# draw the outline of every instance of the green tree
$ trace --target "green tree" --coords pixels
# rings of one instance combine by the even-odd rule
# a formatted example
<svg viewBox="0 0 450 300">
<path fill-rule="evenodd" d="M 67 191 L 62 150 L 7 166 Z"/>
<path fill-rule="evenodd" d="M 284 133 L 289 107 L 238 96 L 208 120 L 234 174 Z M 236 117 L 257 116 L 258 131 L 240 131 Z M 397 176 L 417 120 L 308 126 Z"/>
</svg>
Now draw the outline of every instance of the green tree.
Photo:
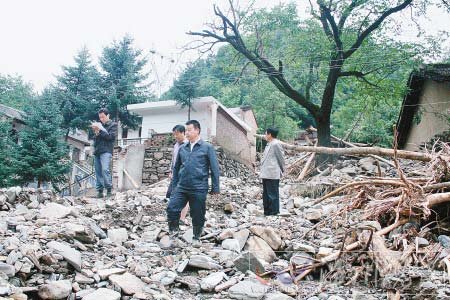
<svg viewBox="0 0 450 300">
<path fill-rule="evenodd" d="M 32 85 L 24 81 L 20 76 L 16 76 L 6 75 L 7 76 L 0 75 L 0 104 L 8 106 L 21 110 L 33 99 L 34 93 Z"/>
<path fill-rule="evenodd" d="M 103 101 L 102 106 L 108 107 L 113 118 L 124 126 L 135 128 L 138 124 L 138 117 L 129 113 L 126 107 L 130 104 L 145 102 L 151 95 L 147 81 L 149 75 L 143 70 L 147 63 L 147 59 L 142 56 L 142 51 L 133 47 L 133 40 L 130 36 L 126 36 L 119 41 L 114 41 L 111 45 L 104 48 L 100 61 L 100 66 L 104 72 L 103 85 L 106 97 Z"/>
<path fill-rule="evenodd" d="M 194 99 L 199 96 L 197 91 L 201 74 L 200 72 L 202 67 L 201 65 L 203 61 L 200 60 L 195 63 L 198 65 L 192 64 L 188 65 L 186 70 L 175 80 L 172 88 L 170 92 L 170 97 L 172 97 L 181 105 L 181 109 L 182 108 L 188 107 L 188 120 L 192 119 L 191 118 L 191 112 Z"/>
<path fill-rule="evenodd" d="M 17 172 L 16 166 L 17 156 L 17 146 L 14 142 L 12 136 L 12 128 L 9 122 L 0 120 L 0 187 L 7 187 L 13 185 L 16 177 L 15 175 Z"/>
<path fill-rule="evenodd" d="M 46 90 L 38 99 L 34 101 L 26 109 L 27 115 L 25 121 L 27 126 L 24 130 L 20 132 L 21 141 L 20 150 L 20 160 L 19 164 L 20 170 L 20 182 L 23 184 L 36 180 L 39 188 L 43 182 L 51 182 L 55 188 L 57 184 L 65 181 L 65 175 L 69 172 L 71 165 L 68 156 L 68 147 L 63 138 L 64 134 L 61 125 L 63 121 L 63 117 L 56 102 L 52 96 L 50 91 Z"/>
<path fill-rule="evenodd" d="M 260 72 L 264 74 L 279 91 L 307 110 L 313 118 L 318 131 L 319 145 L 329 146 L 331 138 L 331 121 L 336 98 L 342 96 L 345 91 L 339 87 L 343 80 L 350 78 L 364 82 L 368 85 L 377 85 L 369 80 L 374 77 L 383 77 L 395 62 L 393 58 L 380 56 L 383 52 L 370 56 L 383 48 L 384 41 L 389 40 L 385 32 L 394 28 L 395 22 L 391 16 L 407 8 L 422 12 L 431 2 L 406 0 L 401 1 L 393 0 L 359 0 L 329 1 L 317 0 L 310 8 L 310 18 L 304 21 L 300 20 L 293 4 L 289 4 L 290 14 L 281 5 L 272 10 L 242 11 L 236 9 L 231 1 L 228 16 L 217 7 L 213 8 L 218 21 L 202 31 L 188 33 L 201 38 L 200 43 L 197 47 L 211 47 L 220 42 L 230 46 Z M 372 51 L 368 51 L 370 47 L 378 46 Z M 279 47 L 280 43 L 284 43 L 285 47 Z"/>
<path fill-rule="evenodd" d="M 87 129 L 91 120 L 97 119 L 97 112 L 100 107 L 100 102 L 102 98 L 101 82 L 101 78 L 100 74 L 92 63 L 88 48 L 83 48 L 74 58 L 75 62 L 74 66 L 62 66 L 62 75 L 57 77 L 57 83 L 53 90 L 54 96 L 58 99 L 63 119 L 62 126 L 66 131 L 66 139 L 70 130 L 79 129 Z"/>
</svg>

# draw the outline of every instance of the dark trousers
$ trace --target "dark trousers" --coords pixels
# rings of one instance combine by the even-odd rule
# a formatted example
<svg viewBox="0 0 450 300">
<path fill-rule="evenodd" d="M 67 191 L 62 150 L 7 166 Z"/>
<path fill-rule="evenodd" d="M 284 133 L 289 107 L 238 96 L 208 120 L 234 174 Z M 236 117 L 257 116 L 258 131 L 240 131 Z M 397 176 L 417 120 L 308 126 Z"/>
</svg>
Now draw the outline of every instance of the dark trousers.
<svg viewBox="0 0 450 300">
<path fill-rule="evenodd" d="M 262 179 L 263 187 L 263 198 L 264 214 L 267 215 L 277 215 L 279 212 L 279 180 L 277 179 Z"/>
<path fill-rule="evenodd" d="M 173 187 L 172 180 L 171 180 L 169 185 L 168 188 L 167 192 L 166 193 L 166 198 L 170 199 L 173 189 Z"/>
<path fill-rule="evenodd" d="M 169 203 L 168 202 L 167 211 L 168 221 L 176 221 L 180 219 L 180 214 L 182 210 L 186 205 L 189 201 L 190 209 L 190 213 L 192 220 L 193 226 L 203 227 L 205 222 L 206 205 L 207 191 L 191 191 L 181 190 L 177 188 L 172 191 Z"/>
</svg>

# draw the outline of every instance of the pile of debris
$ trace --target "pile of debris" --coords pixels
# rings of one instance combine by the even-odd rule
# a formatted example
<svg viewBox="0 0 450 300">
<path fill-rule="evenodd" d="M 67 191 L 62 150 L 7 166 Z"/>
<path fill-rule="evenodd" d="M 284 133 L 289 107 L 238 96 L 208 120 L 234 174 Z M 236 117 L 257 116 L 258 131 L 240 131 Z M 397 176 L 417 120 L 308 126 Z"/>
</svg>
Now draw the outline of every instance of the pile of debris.
<svg viewBox="0 0 450 300">
<path fill-rule="evenodd" d="M 167 181 L 141 191 L 131 190 L 103 200 L 84 198 L 60 197 L 48 191 L 14 188 L 0 191 L 0 299 L 209 299 L 388 299 L 448 299 L 450 295 L 449 279 L 450 253 L 448 202 L 442 196 L 448 188 L 447 153 L 442 153 L 429 162 L 413 162 L 394 159 L 392 165 L 372 158 L 348 158 L 309 172 L 310 177 L 305 176 L 306 181 L 296 182 L 297 176 L 283 181 L 280 188 L 282 213 L 276 217 L 263 216 L 260 184 L 255 177 L 246 175 L 246 179 L 221 177 L 222 194 L 209 197 L 205 228 L 200 249 L 192 247 L 192 231 L 188 217 L 178 238 L 170 238 L 167 231 L 165 194 Z"/>
</svg>

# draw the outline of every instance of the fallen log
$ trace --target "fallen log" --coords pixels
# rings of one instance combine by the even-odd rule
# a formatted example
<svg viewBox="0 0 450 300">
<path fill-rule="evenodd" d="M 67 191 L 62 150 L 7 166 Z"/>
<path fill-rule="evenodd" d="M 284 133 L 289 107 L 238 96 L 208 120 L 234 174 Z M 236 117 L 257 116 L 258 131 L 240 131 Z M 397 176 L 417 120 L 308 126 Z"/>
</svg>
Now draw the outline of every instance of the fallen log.
<svg viewBox="0 0 450 300">
<path fill-rule="evenodd" d="M 368 155 L 368 156 L 373 158 L 377 160 L 377 161 L 381 161 L 385 163 L 391 165 L 389 166 L 395 167 L 394 163 L 376 155 Z M 357 148 L 358 146 L 354 144 L 343 140 L 335 136 L 331 135 L 331 139 L 332 138 L 338 141 L 343 143 L 343 144 L 353 148 Z"/>
<path fill-rule="evenodd" d="M 303 180 L 304 178 L 308 173 L 308 171 L 311 165 L 314 160 L 315 156 L 315 153 L 312 153 L 310 157 L 308 159 L 305 165 L 297 179 L 297 181 Z M 314 145 L 317 146 L 317 145 L 318 144 Z"/>
<path fill-rule="evenodd" d="M 283 147 L 287 149 L 303 152 L 307 152 L 341 156 L 346 155 L 366 156 L 370 155 L 374 155 L 390 157 L 394 157 L 395 155 L 399 158 L 429 162 L 433 158 L 431 154 L 411 151 L 403 150 L 399 150 L 395 151 L 391 149 L 376 147 L 365 147 L 343 148 L 338 148 L 307 146 L 299 146 L 293 145 L 280 141 Z M 264 137 L 261 135 L 255 135 L 258 137 Z"/>
</svg>

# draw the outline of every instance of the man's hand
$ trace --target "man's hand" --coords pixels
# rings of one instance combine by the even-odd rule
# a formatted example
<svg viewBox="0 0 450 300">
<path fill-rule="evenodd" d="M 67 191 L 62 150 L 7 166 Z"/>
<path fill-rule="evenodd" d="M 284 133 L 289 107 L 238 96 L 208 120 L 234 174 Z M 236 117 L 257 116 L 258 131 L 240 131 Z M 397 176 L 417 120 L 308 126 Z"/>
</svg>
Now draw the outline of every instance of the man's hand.
<svg viewBox="0 0 450 300">
<path fill-rule="evenodd" d="M 98 135 L 100 131 L 100 128 L 94 123 L 90 125 L 92 126 L 91 127 L 95 135 Z"/>
</svg>

